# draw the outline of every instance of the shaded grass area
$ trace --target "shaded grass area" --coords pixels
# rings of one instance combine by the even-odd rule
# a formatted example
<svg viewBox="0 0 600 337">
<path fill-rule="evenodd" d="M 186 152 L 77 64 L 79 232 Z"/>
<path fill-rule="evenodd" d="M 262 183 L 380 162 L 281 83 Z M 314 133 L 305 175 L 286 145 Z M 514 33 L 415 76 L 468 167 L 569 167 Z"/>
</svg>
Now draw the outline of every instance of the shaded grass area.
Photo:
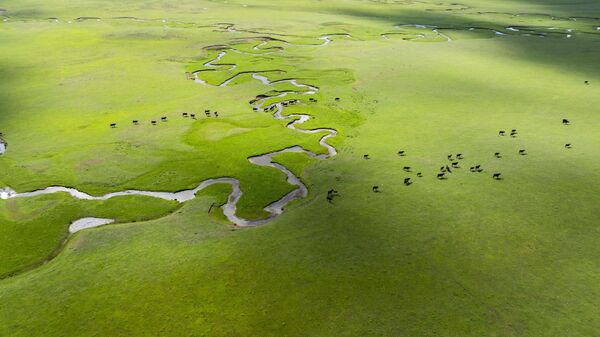
<svg viewBox="0 0 600 337">
<path fill-rule="evenodd" d="M 101 202 L 95 201 L 76 201 L 65 194 L 51 196 L 47 195 L 33 198 L 8 200 L 0 205 L 0 217 L 2 221 L 0 241 L 0 278 L 7 277 L 24 270 L 34 268 L 59 253 L 63 246 L 58 243 L 65 241 L 69 235 L 68 226 L 71 222 L 84 217 L 112 218 L 118 223 L 143 221 L 164 216 L 177 209 L 178 205 L 175 201 L 168 201 L 146 197 L 120 197 Z"/>
</svg>

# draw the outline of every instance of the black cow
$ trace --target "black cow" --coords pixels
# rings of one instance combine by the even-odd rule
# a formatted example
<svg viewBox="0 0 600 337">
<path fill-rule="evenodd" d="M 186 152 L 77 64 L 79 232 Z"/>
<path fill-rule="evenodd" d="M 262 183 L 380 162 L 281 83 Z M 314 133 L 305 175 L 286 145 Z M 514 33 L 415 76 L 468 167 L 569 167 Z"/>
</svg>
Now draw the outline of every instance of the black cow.
<svg viewBox="0 0 600 337">
<path fill-rule="evenodd" d="M 441 179 L 445 179 L 445 174 L 446 173 L 442 172 L 437 174 L 437 178 L 441 180 Z"/>
<path fill-rule="evenodd" d="M 362 156 L 364 157 L 362 158 L 366 159 L 370 159 L 369 156 L 369 154 L 366 154 Z"/>
<path fill-rule="evenodd" d="M 112 128 L 116 128 L 117 123 L 116 125 L 116 123 L 111 123 L 110 126 Z"/>
<path fill-rule="evenodd" d="M 500 132 L 499 130 L 499 136 L 504 136 L 505 135 L 505 131 L 501 130 Z"/>
<path fill-rule="evenodd" d="M 408 186 L 412 184 L 411 180 L 410 182 L 411 178 L 405 178 L 404 181 L 404 185 Z"/>
<path fill-rule="evenodd" d="M 452 156 L 450 153 L 448 156 L 447 154 L 447 159 L 450 160 L 452 160 Z"/>
<path fill-rule="evenodd" d="M 131 122 L 135 125 L 138 125 L 139 123 L 139 121 L 138 120 L 134 120 Z"/>
<path fill-rule="evenodd" d="M 411 172 L 411 167 L 407 166 L 406 166 L 402 168 L 404 169 L 403 170 L 407 172 Z"/>
<path fill-rule="evenodd" d="M 456 158 L 460 160 L 464 159 L 462 153 L 458 153 L 457 155 L 456 153 Z"/>
<path fill-rule="evenodd" d="M 519 149 L 519 155 L 526 155 L 526 150 L 525 149 L 521 149 L 520 151 Z"/>
<path fill-rule="evenodd" d="M 205 112 L 206 117 L 211 117 L 211 116 L 210 112 Z"/>
<path fill-rule="evenodd" d="M 332 203 L 333 199 L 333 197 L 329 195 L 327 197 L 327 201 L 330 203 Z"/>
<path fill-rule="evenodd" d="M 492 177 L 492 178 L 496 180 L 500 180 L 502 179 L 501 177 L 501 173 L 494 173 Z"/>
<path fill-rule="evenodd" d="M 474 166 L 470 167 L 470 172 L 476 172 L 476 170 Z"/>
<path fill-rule="evenodd" d="M 562 122 L 563 125 L 570 125 L 570 121 L 567 119 L 563 119 Z"/>
<path fill-rule="evenodd" d="M 583 82 L 587 85 L 589 85 L 589 81 L 587 80 Z"/>
<path fill-rule="evenodd" d="M 381 192 L 379 190 L 379 186 L 373 186 L 372 189 L 373 192 L 377 193 Z"/>
<path fill-rule="evenodd" d="M 423 176 L 421 172 L 418 172 L 417 175 L 417 177 L 421 178 Z"/>
<path fill-rule="evenodd" d="M 452 165 L 453 168 L 460 168 L 459 163 L 460 162 L 453 162 Z"/>
<path fill-rule="evenodd" d="M 448 173 L 452 173 L 452 172 L 449 166 L 447 165 L 446 164 L 445 169 Z"/>
<path fill-rule="evenodd" d="M 398 151 L 398 155 L 403 156 L 405 156 L 405 152 L 403 149 L 402 151 Z"/>
<path fill-rule="evenodd" d="M 167 121 L 167 117 L 161 117 L 161 121 L 166 122 Z"/>
<path fill-rule="evenodd" d="M 196 115 L 195 114 L 191 114 L 190 116 L 192 119 L 196 119 Z"/>
<path fill-rule="evenodd" d="M 335 101 L 340 101 L 340 99 L 341 98 L 337 97 L 336 96 Z"/>
<path fill-rule="evenodd" d="M 219 115 L 217 111 L 215 111 L 214 114 L 215 117 L 219 117 Z"/>
<path fill-rule="evenodd" d="M 187 112 L 183 112 L 185 113 L 182 113 L 183 118 L 184 117 L 188 117 L 188 113 Z"/>
<path fill-rule="evenodd" d="M 572 147 L 571 143 L 567 143 L 566 145 L 565 143 L 565 148 L 569 149 L 573 148 Z"/>
<path fill-rule="evenodd" d="M 210 109 L 207 109 L 203 112 L 207 113 L 210 113 Z"/>
<path fill-rule="evenodd" d="M 500 152 L 495 152 L 494 156 L 497 158 L 501 158 Z"/>
<path fill-rule="evenodd" d="M 152 120 L 151 123 L 152 125 L 156 125 L 158 123 L 154 120 Z"/>
</svg>

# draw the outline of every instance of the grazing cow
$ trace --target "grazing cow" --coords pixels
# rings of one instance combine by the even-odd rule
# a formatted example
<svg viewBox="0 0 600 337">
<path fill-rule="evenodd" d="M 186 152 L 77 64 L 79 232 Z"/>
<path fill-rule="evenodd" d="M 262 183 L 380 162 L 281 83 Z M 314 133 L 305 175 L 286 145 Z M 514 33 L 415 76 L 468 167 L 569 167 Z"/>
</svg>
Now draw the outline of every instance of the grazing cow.
<svg viewBox="0 0 600 337">
<path fill-rule="evenodd" d="M 452 173 L 452 172 L 449 166 L 447 165 L 446 164 L 445 169 L 448 173 Z"/>
<path fill-rule="evenodd" d="M 257 107 L 253 107 L 254 112 L 255 111 L 258 111 L 259 108 Z"/>
<path fill-rule="evenodd" d="M 565 148 L 569 149 L 573 148 L 572 147 L 571 143 L 567 143 L 566 145 L 565 143 Z"/>
<path fill-rule="evenodd" d="M 405 178 L 404 181 L 404 185 L 408 186 L 412 184 L 411 180 L 410 182 L 411 178 Z"/>
<path fill-rule="evenodd" d="M 373 186 L 372 189 L 373 192 L 377 193 L 381 192 L 379 190 L 379 186 Z"/>
<path fill-rule="evenodd" d="M 111 123 L 110 126 L 112 128 L 116 128 L 117 123 L 116 125 L 116 123 Z"/>
<path fill-rule="evenodd" d="M 452 160 L 452 156 L 450 153 L 448 156 L 447 154 L 447 159 L 450 160 Z"/>
<path fill-rule="evenodd" d="M 203 112 L 207 113 L 210 113 L 210 109 L 207 109 Z"/>
<path fill-rule="evenodd" d="M 211 117 L 211 116 L 210 112 L 205 112 L 206 117 Z"/>
<path fill-rule="evenodd" d="M 334 189 L 330 189 L 328 192 L 328 195 L 338 195 L 338 191 Z"/>
<path fill-rule="evenodd" d="M 421 178 L 423 176 L 421 172 L 418 172 L 417 175 L 417 177 Z"/>
<path fill-rule="evenodd" d="M 470 167 L 470 172 L 476 172 L 476 170 L 474 166 Z"/>
<path fill-rule="evenodd" d="M 440 169 L 441 172 L 445 172 L 446 171 L 446 167 L 444 166 L 443 165 Z"/>
<path fill-rule="evenodd" d="M 563 125 L 570 125 L 570 121 L 567 119 L 563 119 L 562 122 Z"/>
<path fill-rule="evenodd" d="M 459 163 L 460 162 L 453 162 L 452 165 L 453 168 L 460 168 Z"/>
<path fill-rule="evenodd" d="M 501 173 L 494 173 L 492 177 L 494 177 L 492 178 L 496 180 L 500 180 L 502 179 L 501 177 Z"/>
<path fill-rule="evenodd" d="M 405 152 L 403 149 L 402 151 L 398 151 L 398 155 L 403 156 L 405 156 Z"/>
<path fill-rule="evenodd" d="M 219 115 L 217 111 L 216 112 L 215 110 L 214 115 L 216 118 L 220 116 Z"/>
<path fill-rule="evenodd" d="M 458 153 L 456 156 L 456 158 L 460 160 L 464 159 L 462 153 Z"/>
<path fill-rule="evenodd" d="M 182 113 L 183 118 L 184 117 L 188 117 L 188 113 L 187 112 L 183 112 L 185 113 Z"/>
<path fill-rule="evenodd" d="M 139 121 L 138 120 L 134 120 L 131 122 L 135 125 L 138 125 L 139 123 Z"/>
<path fill-rule="evenodd" d="M 511 133 L 516 133 L 517 131 L 517 129 L 513 129 L 512 128 Z"/>
<path fill-rule="evenodd" d="M 443 172 L 437 174 L 437 179 L 445 179 L 445 173 Z"/>
<path fill-rule="evenodd" d="M 156 125 L 158 123 L 154 120 L 152 120 L 151 123 L 152 125 Z"/>
<path fill-rule="evenodd" d="M 335 101 L 340 101 L 340 99 L 341 98 L 337 97 L 336 96 Z"/>
<path fill-rule="evenodd" d="M 494 156 L 497 158 L 501 158 L 500 152 L 495 152 Z"/>
<path fill-rule="evenodd" d="M 262 109 L 265 111 L 263 112 L 267 112 L 270 110 L 267 108 Z"/>
<path fill-rule="evenodd" d="M 589 85 L 589 81 L 587 80 L 583 82 L 587 85 Z"/>
<path fill-rule="evenodd" d="M 364 156 L 363 154 L 363 159 L 370 159 L 369 156 L 369 154 L 365 154 Z"/>
<path fill-rule="evenodd" d="M 511 132 L 510 136 L 514 138 L 517 136 L 517 132 L 515 131 L 511 131 Z"/>
<path fill-rule="evenodd" d="M 475 165 L 475 167 L 476 171 L 477 171 L 481 172 L 482 168 L 481 170 L 481 165 Z"/>
<path fill-rule="evenodd" d="M 333 197 L 329 195 L 326 197 L 328 202 L 331 203 L 332 203 L 333 199 Z"/>
<path fill-rule="evenodd" d="M 167 117 L 161 117 L 161 121 L 166 122 L 167 121 Z"/>
<path fill-rule="evenodd" d="M 191 114 L 190 116 L 192 119 L 196 119 L 196 115 L 195 114 Z"/>
<path fill-rule="evenodd" d="M 526 155 L 525 149 L 521 149 L 520 151 L 519 149 L 519 155 Z"/>
<path fill-rule="evenodd" d="M 411 167 L 407 166 L 405 166 L 404 165 L 403 170 L 407 172 L 411 172 Z"/>
<path fill-rule="evenodd" d="M 500 132 L 499 130 L 499 136 L 504 136 L 505 135 L 505 131 L 501 130 Z"/>
</svg>

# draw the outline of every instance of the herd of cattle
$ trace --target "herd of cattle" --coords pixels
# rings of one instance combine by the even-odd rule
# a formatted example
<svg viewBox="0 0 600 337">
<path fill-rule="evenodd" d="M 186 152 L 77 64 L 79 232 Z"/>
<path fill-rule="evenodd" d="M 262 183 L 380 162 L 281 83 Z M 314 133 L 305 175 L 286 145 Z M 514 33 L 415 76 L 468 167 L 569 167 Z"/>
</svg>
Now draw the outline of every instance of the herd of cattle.
<svg viewBox="0 0 600 337">
<path fill-rule="evenodd" d="M 456 154 L 448 154 L 446 158 L 450 161 L 450 165 L 446 164 L 442 165 L 436 177 L 439 180 L 443 180 L 447 179 L 447 174 L 452 173 L 452 169 L 461 169 L 460 160 L 464 159 L 463 153 L 458 153 Z M 477 173 L 484 172 L 480 164 L 478 164 L 470 167 L 470 172 Z M 491 177 L 495 180 L 503 180 L 501 172 L 494 172 Z M 404 185 L 409 186 L 413 183 L 412 179 L 409 177 L 404 179 Z M 510 136 L 514 138 L 517 137 L 518 133 L 517 129 L 511 129 Z M 372 191 L 379 194 L 381 191 L 378 185 L 372 186 Z M 526 149 L 521 149 L 517 151 L 519 155 L 523 156 L 527 155 Z M 398 156 L 403 157 L 407 155 L 406 150 L 397 151 Z M 506 130 L 500 130 L 497 134 L 503 138 L 506 134 Z M 572 123 L 567 119 L 562 119 L 562 125 L 569 125 Z M 403 171 L 408 172 L 412 172 L 412 168 L 409 166 L 404 166 Z M 503 157 L 500 152 L 495 152 L 494 157 L 499 159 Z M 567 149 L 571 149 L 573 144 L 568 143 L 563 146 Z M 367 160 L 371 159 L 370 154 L 364 154 L 363 159 Z M 423 175 L 422 172 L 417 172 L 417 177 L 422 179 Z M 329 195 L 327 201 L 331 202 Z"/>
</svg>

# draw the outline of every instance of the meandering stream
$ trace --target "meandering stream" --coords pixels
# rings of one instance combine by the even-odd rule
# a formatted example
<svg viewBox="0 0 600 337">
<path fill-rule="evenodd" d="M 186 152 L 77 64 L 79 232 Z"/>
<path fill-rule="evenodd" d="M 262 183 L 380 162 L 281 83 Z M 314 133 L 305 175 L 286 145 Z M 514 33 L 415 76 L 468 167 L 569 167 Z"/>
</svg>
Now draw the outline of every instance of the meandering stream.
<svg viewBox="0 0 600 337">
<path fill-rule="evenodd" d="M 247 158 L 252 164 L 277 169 L 286 175 L 288 183 L 296 187 L 295 189 L 263 209 L 270 214 L 266 218 L 254 220 L 241 218 L 236 215 L 237 204 L 242 195 L 239 180 L 231 177 L 212 178 L 202 181 L 195 188 L 176 192 L 137 190 L 128 190 L 110 193 L 100 196 L 94 196 L 70 187 L 58 186 L 53 186 L 29 192 L 19 193 L 8 187 L 0 189 L 0 200 L 26 198 L 57 193 L 66 193 L 74 198 L 82 200 L 107 200 L 115 197 L 137 195 L 146 196 L 183 203 L 195 198 L 197 193 L 207 187 L 216 184 L 227 184 L 232 187 L 232 191 L 228 197 L 227 202 L 221 207 L 227 219 L 238 226 L 245 227 L 261 225 L 272 220 L 283 212 L 286 205 L 295 200 L 305 198 L 308 194 L 308 190 L 305 184 L 289 169 L 273 160 L 276 155 L 284 153 L 302 153 L 314 158 L 325 159 L 337 154 L 336 148 L 327 143 L 328 139 L 337 135 L 337 131 L 329 128 L 323 128 L 307 130 L 295 127 L 313 118 L 306 114 L 297 114 L 283 115 L 284 105 L 298 100 L 283 101 L 264 106 L 265 102 L 273 97 L 265 97 L 253 101 L 254 110 L 276 110 L 273 115 L 277 119 L 291 119 L 286 127 L 306 134 L 325 133 L 318 142 L 327 150 L 327 154 L 317 154 L 299 146 L 294 146 Z M 272 81 L 266 76 L 262 75 L 271 71 L 257 72 L 241 72 L 222 82 L 218 87 L 224 87 L 228 85 L 236 78 L 243 75 L 249 75 L 263 84 L 269 86 L 285 82 L 297 87 L 299 91 L 288 91 L 274 97 L 282 98 L 289 94 L 308 95 L 315 95 L 320 88 L 307 84 L 299 83 L 297 79 L 288 79 Z M 73 233 L 83 229 L 114 223 L 114 219 L 106 219 L 87 217 L 73 222 L 68 230 Z M 203 64 L 207 68 L 193 73 L 193 78 L 195 82 L 205 85 L 210 85 L 197 75 L 207 70 L 218 71 L 220 67 L 229 66 L 229 70 L 235 69 L 236 65 L 221 65 L 217 64 L 228 52 L 222 51 L 213 59 Z M 326 45 L 332 42 L 331 35 L 325 35 L 319 38 L 324 41 L 321 45 Z"/>
</svg>

